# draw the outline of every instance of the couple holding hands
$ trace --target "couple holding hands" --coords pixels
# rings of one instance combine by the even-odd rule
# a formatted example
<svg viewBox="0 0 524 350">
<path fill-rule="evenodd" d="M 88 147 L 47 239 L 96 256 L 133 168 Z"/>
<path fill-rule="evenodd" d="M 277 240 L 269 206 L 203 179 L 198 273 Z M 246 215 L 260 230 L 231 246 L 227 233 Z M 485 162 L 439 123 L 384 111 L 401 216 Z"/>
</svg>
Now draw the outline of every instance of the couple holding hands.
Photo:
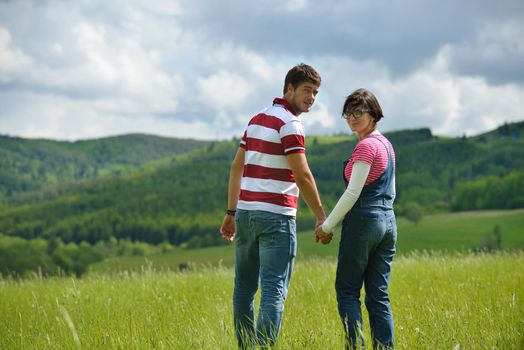
<svg viewBox="0 0 524 350">
<path fill-rule="evenodd" d="M 299 193 L 316 217 L 315 235 L 317 241 L 327 245 L 333 238 L 333 229 L 342 221 L 335 286 L 339 312 L 345 332 L 347 348 L 354 348 L 363 343 L 360 292 L 363 284 L 365 288 L 365 302 L 368 312 L 374 348 L 393 349 L 394 334 L 388 287 L 397 234 L 393 203 L 395 196 L 395 155 L 392 145 L 377 129 L 376 123 L 383 117 L 382 110 L 376 98 L 370 91 L 363 89 L 356 90 L 347 97 L 342 109 L 342 114 L 352 131 L 358 135 L 359 142 L 344 164 L 343 173 L 346 189 L 327 219 L 324 212 L 314 178 L 309 168 L 305 154 L 304 130 L 298 115 L 309 111 L 315 100 L 321 81 L 319 74 L 310 65 L 298 64 L 286 74 L 282 98 L 275 98 L 272 104 L 254 116 L 249 122 L 231 166 L 228 191 L 228 208 L 220 230 L 222 237 L 235 243 L 235 280 L 233 298 L 234 322 L 239 348 L 270 347 L 277 341 L 297 247 L 295 220 Z M 257 320 L 254 315 L 254 296 L 260 285 L 261 291 L 260 307 Z"/>
</svg>

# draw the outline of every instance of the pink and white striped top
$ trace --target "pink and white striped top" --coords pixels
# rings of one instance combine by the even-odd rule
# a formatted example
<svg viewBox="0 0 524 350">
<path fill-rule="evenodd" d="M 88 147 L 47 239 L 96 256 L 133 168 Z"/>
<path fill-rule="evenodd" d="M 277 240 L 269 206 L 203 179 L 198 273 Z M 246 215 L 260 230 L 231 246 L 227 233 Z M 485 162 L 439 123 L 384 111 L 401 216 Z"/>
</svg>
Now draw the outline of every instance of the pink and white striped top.
<svg viewBox="0 0 524 350">
<path fill-rule="evenodd" d="M 388 147 L 391 153 L 395 167 L 395 154 L 393 148 L 387 139 L 382 134 L 372 134 L 358 142 L 344 170 L 344 176 L 347 182 L 350 179 L 353 165 L 355 161 L 360 161 L 368 163 L 371 166 L 369 174 L 364 185 L 368 185 L 378 179 L 380 176 L 386 169 L 388 162 L 388 154 L 384 144 Z M 381 142 L 376 138 L 380 138 Z"/>
<path fill-rule="evenodd" d="M 305 153 L 305 138 L 302 124 L 292 107 L 285 99 L 277 98 L 273 100 L 273 105 L 266 108 L 251 119 L 240 143 L 240 147 L 245 149 L 245 161 L 240 194 L 237 208 L 247 210 L 261 210 L 286 215 L 296 216 L 299 193 L 292 171 L 285 155 L 298 152 Z"/>
</svg>

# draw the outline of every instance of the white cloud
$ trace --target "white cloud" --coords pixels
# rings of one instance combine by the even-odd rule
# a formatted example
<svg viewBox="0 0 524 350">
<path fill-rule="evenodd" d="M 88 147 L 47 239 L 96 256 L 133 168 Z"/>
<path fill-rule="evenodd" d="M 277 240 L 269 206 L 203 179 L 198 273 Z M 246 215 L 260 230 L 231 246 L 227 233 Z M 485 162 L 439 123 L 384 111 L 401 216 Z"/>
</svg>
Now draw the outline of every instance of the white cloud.
<svg viewBox="0 0 524 350">
<path fill-rule="evenodd" d="M 329 113 L 327 106 L 321 102 L 317 101 L 309 112 L 300 114 L 300 118 L 305 128 L 308 133 L 315 133 L 315 127 L 318 125 L 326 129 L 334 127 L 335 123 L 335 117 Z"/>
<path fill-rule="evenodd" d="M 472 135 L 495 128 L 505 122 L 524 120 L 524 99 L 524 87 L 514 84 L 508 84 L 496 86 L 489 85 L 485 79 L 479 77 L 455 76 L 448 71 L 437 58 L 434 62 L 404 79 L 376 82 L 378 94 L 383 96 L 382 105 L 386 117 L 380 123 L 388 129 L 400 129 L 424 127 L 430 127 L 434 133 L 444 135 L 452 135 L 456 136 L 464 134 Z"/>
<path fill-rule="evenodd" d="M 15 75 L 24 69 L 24 68 L 30 64 L 31 60 L 21 50 L 12 47 L 11 36 L 7 29 L 0 27 L 0 83 L 7 83 L 11 81 Z"/>
<path fill-rule="evenodd" d="M 168 16 L 183 15 L 183 10 L 181 5 L 178 1 L 174 0 L 157 0 L 153 1 L 148 1 L 136 4 L 141 11 L 148 11 L 160 16 Z"/>
<path fill-rule="evenodd" d="M 445 56 L 452 70 L 460 74 L 483 76 L 497 83 L 516 80 L 524 83 L 524 71 L 523 67 L 524 57 L 524 22 L 521 20 L 512 19 L 502 22 L 488 22 L 483 24 L 476 28 L 474 37 L 465 42 L 444 45 L 439 54 Z"/>
<path fill-rule="evenodd" d="M 92 84 L 99 87 L 110 96 L 101 99 L 106 107 L 111 103 L 105 103 L 106 99 L 124 100 L 128 103 L 116 103 L 119 109 L 129 104 L 129 108 L 120 109 L 121 113 L 153 113 L 172 112 L 176 110 L 184 81 L 180 75 L 171 76 L 160 67 L 161 61 L 160 56 L 156 51 L 145 49 L 140 42 L 135 41 L 128 37 L 116 38 L 109 38 L 104 27 L 92 25 L 88 23 L 81 23 L 74 29 L 77 39 L 77 47 L 84 59 L 81 65 L 74 68 L 79 74 L 75 75 L 68 75 L 73 85 L 87 85 Z M 55 72 L 61 74 L 60 69 Z"/>
<path fill-rule="evenodd" d="M 288 1 L 284 1 L 284 4 L 287 9 L 291 11 L 300 11 L 306 8 L 307 4 L 308 4 L 308 0 L 286 0 Z"/>
<path fill-rule="evenodd" d="M 72 29 L 76 39 L 75 46 L 64 49 L 60 43 L 53 44 L 51 50 L 61 56 L 65 50 L 75 50 L 78 61 L 67 65 L 56 67 L 41 61 L 25 65 L 26 71 L 19 75 L 19 79 L 26 84 L 51 90 L 58 89 L 57 93 L 73 96 L 80 101 L 89 101 L 103 110 L 123 114 L 158 113 L 175 112 L 183 95 L 184 80 L 180 74 L 172 74 L 162 69 L 160 55 L 153 50 L 147 50 L 137 42 L 125 37 L 117 39 L 109 37 L 108 32 L 104 26 L 82 22 Z"/>
<path fill-rule="evenodd" d="M 158 132 L 206 138 L 239 136 L 251 116 L 282 94 L 284 75 L 293 64 L 304 62 L 313 65 L 322 76 L 322 85 L 314 109 L 302 117 L 308 133 L 337 133 L 348 128 L 340 117 L 340 110 L 346 96 L 355 89 L 365 87 L 376 93 L 387 117 L 379 123 L 382 131 L 429 127 L 436 133 L 450 135 L 472 134 L 486 131 L 508 121 L 523 120 L 524 82 L 524 26 L 520 20 L 524 7 L 521 2 L 508 0 L 493 8 L 488 1 L 456 3 L 450 0 L 431 6 L 429 2 L 404 1 L 403 6 L 363 3 L 356 7 L 346 1 L 324 3 L 305 0 L 264 0 L 255 4 L 230 0 L 227 5 L 182 0 L 134 1 L 117 0 L 109 3 L 99 0 L 77 2 L 24 0 L 0 2 L 0 133 L 65 138 L 91 137 L 130 131 Z M 373 27 L 365 25 L 373 14 Z M 451 25 L 439 27 L 444 18 Z M 432 12 L 430 19 L 420 14 Z"/>
<path fill-rule="evenodd" d="M 506 122 L 524 120 L 524 87 L 518 84 L 490 85 L 486 79 L 474 76 L 457 76 L 450 71 L 448 57 L 444 50 L 433 59 L 412 74 L 399 78 L 392 76 L 386 67 L 376 62 L 359 62 L 344 58 L 331 58 L 320 63 L 323 74 L 323 83 L 320 94 L 321 98 L 325 94 L 335 98 L 329 100 L 329 112 L 336 117 L 340 115 L 340 110 L 347 95 L 356 89 L 362 87 L 371 90 L 377 97 L 382 107 L 385 117 L 379 124 L 379 128 L 384 131 L 430 127 L 435 134 L 459 136 L 465 134 L 471 135 L 492 129 Z"/>
<path fill-rule="evenodd" d="M 217 136 L 215 130 L 203 121 L 193 120 L 174 120 L 145 114 L 131 117 L 127 115 L 102 111 L 91 103 L 78 101 L 59 96 L 45 95 L 36 95 L 28 93 L 13 93 L 6 98 L 15 98 L 22 102 L 30 101 L 31 104 L 22 103 L 2 115 L 2 125 L 13 135 L 21 135 L 25 137 L 54 138 L 69 140 L 92 138 L 129 133 L 146 133 L 173 137 L 207 139 L 213 139 Z M 5 102 L 1 99 L 0 104 Z"/>
<path fill-rule="evenodd" d="M 208 77 L 198 79 L 198 86 L 200 90 L 200 95 L 201 101 L 209 106 L 218 110 L 242 107 L 251 91 L 251 86 L 245 78 L 236 73 L 223 70 L 219 70 L 218 72 Z"/>
</svg>

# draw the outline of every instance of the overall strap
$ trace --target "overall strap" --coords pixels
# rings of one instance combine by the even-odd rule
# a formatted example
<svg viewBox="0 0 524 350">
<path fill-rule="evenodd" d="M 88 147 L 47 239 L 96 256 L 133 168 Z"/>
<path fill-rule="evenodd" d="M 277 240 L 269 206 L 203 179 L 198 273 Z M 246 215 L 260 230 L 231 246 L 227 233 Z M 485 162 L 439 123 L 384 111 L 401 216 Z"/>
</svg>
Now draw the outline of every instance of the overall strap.
<svg viewBox="0 0 524 350">
<path fill-rule="evenodd" d="M 375 139 L 382 143 L 386 149 L 388 156 L 388 161 L 392 161 L 392 157 L 391 155 L 390 148 L 385 144 L 381 138 L 371 135 L 367 136 Z"/>
</svg>

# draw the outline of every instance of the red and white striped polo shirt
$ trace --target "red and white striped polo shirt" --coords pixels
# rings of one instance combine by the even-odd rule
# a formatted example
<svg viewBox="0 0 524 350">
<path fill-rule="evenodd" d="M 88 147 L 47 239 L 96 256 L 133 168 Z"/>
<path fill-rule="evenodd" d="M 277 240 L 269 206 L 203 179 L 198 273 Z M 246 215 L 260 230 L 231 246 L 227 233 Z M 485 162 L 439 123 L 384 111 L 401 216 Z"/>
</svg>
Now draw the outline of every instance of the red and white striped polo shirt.
<svg viewBox="0 0 524 350">
<path fill-rule="evenodd" d="M 254 116 L 250 121 L 239 145 L 246 150 L 245 161 L 238 205 L 237 209 L 252 210 L 261 210 L 286 215 L 296 216 L 299 193 L 292 171 L 285 155 L 298 152 L 305 153 L 305 147 L 303 126 L 292 107 L 285 99 L 275 98 L 273 104 Z"/>
</svg>

